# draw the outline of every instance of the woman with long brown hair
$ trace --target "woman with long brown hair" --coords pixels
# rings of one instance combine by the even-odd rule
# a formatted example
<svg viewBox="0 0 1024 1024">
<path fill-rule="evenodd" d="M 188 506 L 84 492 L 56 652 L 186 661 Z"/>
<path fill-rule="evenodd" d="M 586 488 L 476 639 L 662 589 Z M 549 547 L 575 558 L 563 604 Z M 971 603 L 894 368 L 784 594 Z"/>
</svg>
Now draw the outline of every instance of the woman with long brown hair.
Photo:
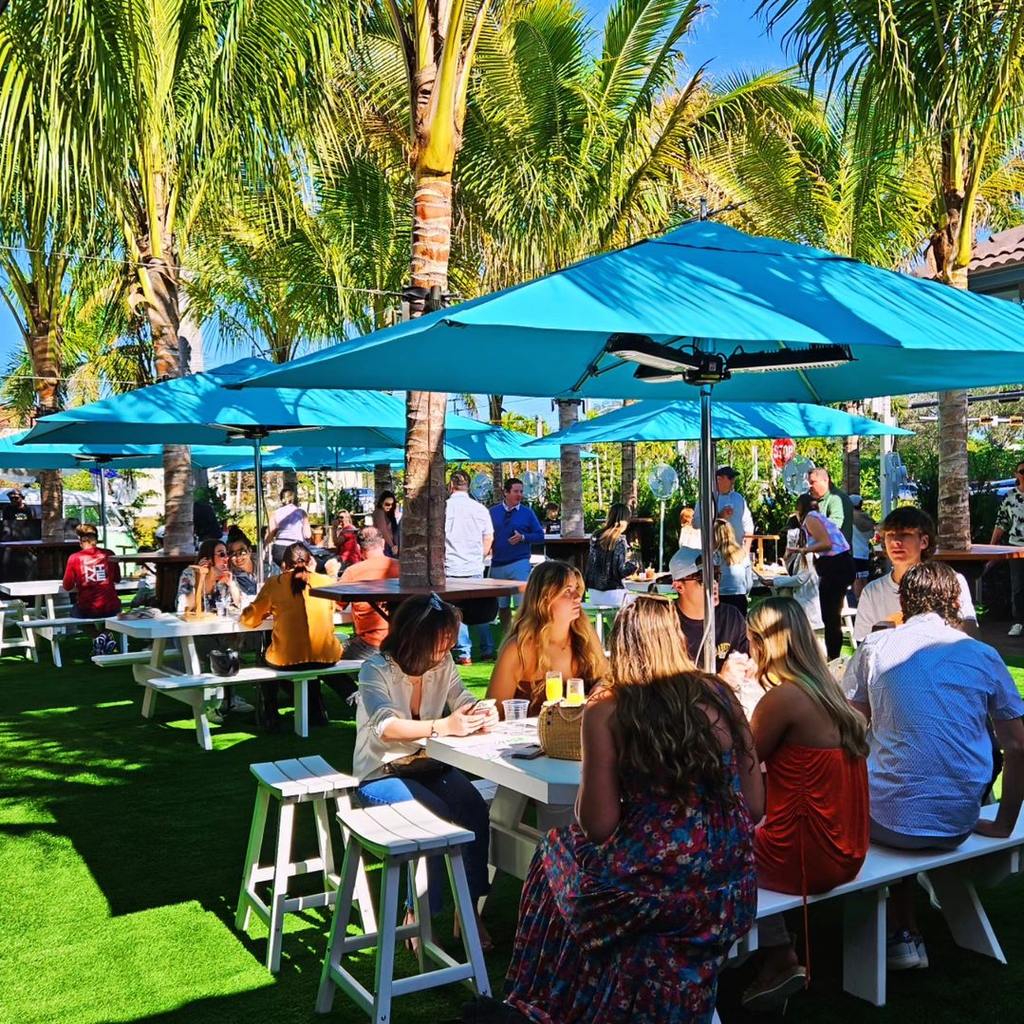
<svg viewBox="0 0 1024 1024">
<path fill-rule="evenodd" d="M 757 831 L 755 843 L 759 884 L 772 890 L 805 895 L 823 892 L 856 878 L 866 854 L 869 840 L 866 720 L 849 703 L 830 672 L 804 611 L 794 599 L 771 597 L 760 603 L 747 619 L 750 651 L 764 695 L 753 712 L 752 729 L 758 760 L 766 765 L 767 797 L 766 818 Z M 742 999 L 749 1009 L 772 1009 L 806 986 L 806 970 L 800 964 L 781 914 L 759 921 L 759 944 L 763 950 L 760 972 Z"/>
<path fill-rule="evenodd" d="M 565 562 L 547 561 L 535 567 L 530 576 L 521 605 L 508 635 L 502 644 L 490 681 L 487 696 L 496 699 L 500 709 L 504 700 L 516 697 L 531 700 L 530 714 L 536 714 L 544 701 L 546 672 L 559 671 L 566 678 L 583 678 L 587 692 L 599 682 L 608 679 L 609 667 L 594 628 L 582 610 L 584 582 L 579 570 Z"/>
<path fill-rule="evenodd" d="M 756 882 L 753 858 L 753 820 L 761 815 L 763 791 L 749 731 L 739 708 L 721 681 L 694 669 L 669 601 L 644 595 L 620 613 L 611 637 L 612 682 L 593 693 L 584 711 L 581 783 L 576 809 L 579 823 L 549 833 L 539 846 L 524 885 L 519 922 L 508 978 L 508 1004 L 531 1020 L 549 1020 L 567 1024 L 600 1020 L 603 1024 L 709 1022 L 715 1005 L 717 974 L 732 943 L 749 930 L 756 912 Z"/>
<path fill-rule="evenodd" d="M 628 505 L 621 503 L 611 505 L 605 526 L 593 537 L 586 569 L 585 579 L 591 603 L 618 607 L 623 604 L 629 593 L 624 586 L 623 579 L 637 571 L 638 562 L 631 557 L 626 534 L 632 514 Z"/>
</svg>

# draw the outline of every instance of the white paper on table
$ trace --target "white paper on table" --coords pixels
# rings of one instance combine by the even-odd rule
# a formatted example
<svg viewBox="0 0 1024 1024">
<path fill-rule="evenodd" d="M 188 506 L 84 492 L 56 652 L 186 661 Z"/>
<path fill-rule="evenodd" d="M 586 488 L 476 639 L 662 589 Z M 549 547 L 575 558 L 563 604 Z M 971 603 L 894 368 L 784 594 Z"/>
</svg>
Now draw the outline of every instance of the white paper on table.
<svg viewBox="0 0 1024 1024">
<path fill-rule="evenodd" d="M 496 758 L 506 752 L 524 744 L 536 742 L 537 732 L 535 721 L 527 721 L 525 728 L 516 728 L 508 723 L 501 722 L 489 733 L 476 733 L 466 737 L 454 738 L 454 744 L 458 749 L 476 756 L 487 758 Z"/>
</svg>

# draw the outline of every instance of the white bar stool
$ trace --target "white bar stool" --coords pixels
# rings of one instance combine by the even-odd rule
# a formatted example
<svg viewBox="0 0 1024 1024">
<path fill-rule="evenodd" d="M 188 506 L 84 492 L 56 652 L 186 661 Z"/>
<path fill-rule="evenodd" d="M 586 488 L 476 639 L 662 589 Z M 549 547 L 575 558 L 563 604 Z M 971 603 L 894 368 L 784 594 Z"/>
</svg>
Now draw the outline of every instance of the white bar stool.
<svg viewBox="0 0 1024 1024">
<path fill-rule="evenodd" d="M 348 837 L 341 881 L 316 1003 L 317 1013 L 329 1013 L 338 986 L 377 1024 L 390 1024 L 392 998 L 456 982 L 469 981 L 478 995 L 491 995 L 463 860 L 462 847 L 475 839 L 473 833 L 442 819 L 414 800 L 400 803 L 339 812 L 339 819 Z M 467 962 L 459 963 L 433 942 L 426 879 L 426 857 L 444 855 Z M 364 851 L 381 859 L 380 927 L 360 936 L 347 935 L 352 897 Z M 376 945 L 374 993 L 369 992 L 343 965 L 345 956 Z M 396 942 L 417 937 L 420 974 L 398 979 L 393 978 Z M 413 924 L 398 926 L 400 878 L 404 866 L 409 873 L 410 892 L 415 892 Z M 441 966 L 426 970 L 427 957 Z"/>
<path fill-rule="evenodd" d="M 266 958 L 267 969 L 275 974 L 280 968 L 284 915 L 304 910 L 334 905 L 340 880 L 336 868 L 329 826 L 327 800 L 334 800 L 338 811 L 351 809 L 350 792 L 358 786 L 358 779 L 337 771 L 318 755 L 298 759 L 252 764 L 249 769 L 259 782 L 235 917 L 236 929 L 247 930 L 252 912 L 266 924 L 269 930 Z M 296 862 L 291 859 L 296 805 L 312 804 L 316 828 L 319 856 Z M 356 858 L 354 882 L 346 897 L 350 902 L 355 895 L 364 929 L 372 932 L 377 926 L 361 858 Z M 279 804 L 279 821 L 275 857 L 272 865 L 260 866 L 260 858 L 271 798 Z M 312 894 L 290 898 L 286 895 L 290 878 L 311 873 L 322 874 L 322 889 Z M 256 885 L 271 881 L 269 904 L 256 893 Z"/>
</svg>

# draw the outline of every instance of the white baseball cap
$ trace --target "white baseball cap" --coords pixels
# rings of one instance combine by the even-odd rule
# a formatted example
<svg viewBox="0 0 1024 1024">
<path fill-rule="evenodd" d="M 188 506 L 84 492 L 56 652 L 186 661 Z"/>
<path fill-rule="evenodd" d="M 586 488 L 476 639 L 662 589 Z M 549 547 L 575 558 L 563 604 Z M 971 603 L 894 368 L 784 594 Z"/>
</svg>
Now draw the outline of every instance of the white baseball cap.
<svg viewBox="0 0 1024 1024">
<path fill-rule="evenodd" d="M 154 538 L 158 540 L 163 540 L 165 535 L 166 529 L 166 525 L 160 525 L 155 528 L 154 534 Z"/>
<path fill-rule="evenodd" d="M 703 556 L 701 550 L 689 547 L 682 547 L 672 557 L 669 563 L 669 570 L 673 580 L 680 580 L 693 576 L 701 571 Z M 717 552 L 713 552 L 712 565 L 720 565 L 720 558 Z"/>
</svg>

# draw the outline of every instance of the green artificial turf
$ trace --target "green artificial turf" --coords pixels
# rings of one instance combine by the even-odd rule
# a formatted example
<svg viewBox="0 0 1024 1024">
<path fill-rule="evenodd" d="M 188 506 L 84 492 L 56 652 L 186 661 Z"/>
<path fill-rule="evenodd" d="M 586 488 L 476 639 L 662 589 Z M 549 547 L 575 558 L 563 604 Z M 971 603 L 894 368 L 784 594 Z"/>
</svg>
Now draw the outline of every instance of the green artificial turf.
<svg viewBox="0 0 1024 1024">
<path fill-rule="evenodd" d="M 289 731 L 265 736 L 243 720 L 214 730 L 214 752 L 198 749 L 186 706 L 161 698 L 156 720 L 144 721 L 138 713 L 141 693 L 128 668 L 96 669 L 84 638 L 67 641 L 64 670 L 54 670 L 45 651 L 39 666 L 11 656 L 0 659 L 0 1022 L 80 1024 L 137 1021 L 196 1024 L 311 1021 L 328 923 L 319 911 L 288 918 L 281 973 L 273 978 L 262 967 L 265 931 L 258 923 L 244 936 L 233 930 L 233 916 L 255 789 L 247 767 L 251 763 L 317 752 L 341 770 L 350 769 L 354 735 L 353 723 L 338 720 L 303 741 Z M 932 968 L 890 977 L 888 1006 L 878 1010 L 842 994 L 840 979 L 841 918 L 838 906 L 811 910 L 813 988 L 791 1004 L 788 1020 L 815 1022 L 858 1021 L 902 1024 L 928 1016 L 929 1024 L 978 1020 L 1018 1022 L 1024 1018 L 1018 993 L 1024 986 L 1024 880 L 1011 879 L 983 897 L 1010 964 L 1003 966 L 953 947 L 940 917 L 921 903 Z M 509 956 L 520 889 L 516 881 L 501 877 L 486 915 L 497 949 L 487 958 L 493 986 L 499 990 Z M 399 999 L 392 1015 L 396 1024 L 456 1020 L 467 990 L 457 987 Z M 748 970 L 725 971 L 719 1008 L 726 1024 L 747 1019 L 736 1007 Z M 339 993 L 331 1019 L 346 1022 L 366 1019 Z M 467 683 L 482 692 L 491 666 L 465 668 Z M 372 957 L 367 953 L 357 964 L 365 984 L 372 984 Z M 304 819 L 300 842 L 313 847 L 312 826 Z M 436 925 L 439 936 L 451 936 L 449 913 Z M 399 968 L 409 972 L 415 961 L 402 950 Z M 340 717 L 341 703 L 328 692 L 329 711 Z"/>
</svg>

